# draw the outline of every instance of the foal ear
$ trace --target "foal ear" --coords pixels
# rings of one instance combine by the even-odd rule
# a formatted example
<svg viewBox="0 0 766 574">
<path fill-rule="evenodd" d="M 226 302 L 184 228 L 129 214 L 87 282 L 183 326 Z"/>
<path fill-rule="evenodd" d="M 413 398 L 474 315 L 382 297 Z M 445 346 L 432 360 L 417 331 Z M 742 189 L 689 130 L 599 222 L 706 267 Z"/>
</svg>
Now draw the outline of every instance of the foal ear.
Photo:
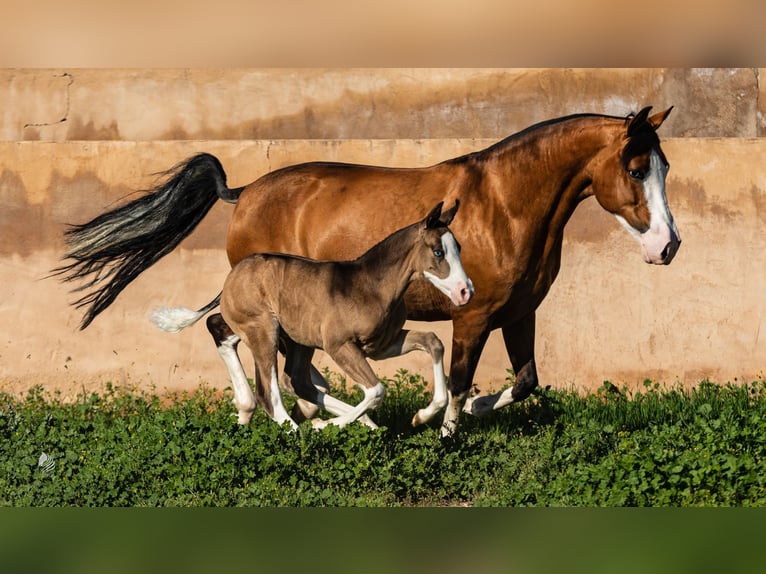
<svg viewBox="0 0 766 574">
<path fill-rule="evenodd" d="M 425 220 L 426 228 L 429 229 L 436 228 L 440 226 L 441 209 L 443 205 L 443 201 L 437 204 L 426 217 Z"/>
<path fill-rule="evenodd" d="M 634 134 L 637 129 L 647 121 L 648 114 L 652 108 L 651 106 L 645 107 L 633 117 L 631 118 L 627 128 L 627 136 L 630 137 Z"/>
<path fill-rule="evenodd" d="M 446 211 L 444 211 L 439 219 L 440 223 L 444 226 L 449 226 L 458 210 L 460 203 L 457 198 L 453 207 Z"/>
<path fill-rule="evenodd" d="M 674 106 L 670 106 L 668 109 L 663 112 L 658 113 L 648 118 L 648 122 L 652 125 L 655 130 L 659 128 L 666 119 L 670 113 Z"/>
</svg>

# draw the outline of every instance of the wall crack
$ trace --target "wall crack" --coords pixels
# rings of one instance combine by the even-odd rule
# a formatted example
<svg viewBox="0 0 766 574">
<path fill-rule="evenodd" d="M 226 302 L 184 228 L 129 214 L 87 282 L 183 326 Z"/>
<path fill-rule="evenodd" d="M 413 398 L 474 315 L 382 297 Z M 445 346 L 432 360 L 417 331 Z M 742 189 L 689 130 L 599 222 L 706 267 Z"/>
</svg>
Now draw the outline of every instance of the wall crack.
<svg viewBox="0 0 766 574">
<path fill-rule="evenodd" d="M 70 89 L 74 82 L 74 78 L 72 74 L 67 72 L 61 74 L 53 77 L 59 77 L 68 79 L 65 92 L 65 109 L 62 118 L 56 121 L 51 122 L 31 123 L 25 123 L 23 129 L 32 128 L 48 127 L 58 125 L 67 121 L 70 111 Z"/>
</svg>

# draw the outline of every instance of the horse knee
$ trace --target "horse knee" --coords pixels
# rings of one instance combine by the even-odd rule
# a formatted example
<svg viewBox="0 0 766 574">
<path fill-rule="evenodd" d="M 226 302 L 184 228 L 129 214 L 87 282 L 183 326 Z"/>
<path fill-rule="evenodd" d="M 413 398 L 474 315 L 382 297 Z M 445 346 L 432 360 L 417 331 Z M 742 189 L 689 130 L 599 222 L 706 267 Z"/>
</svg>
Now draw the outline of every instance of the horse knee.
<svg viewBox="0 0 766 574">
<path fill-rule="evenodd" d="M 444 353 L 444 346 L 442 342 L 436 334 L 432 332 L 426 332 L 424 339 L 424 344 L 435 361 L 439 361 L 443 359 Z"/>
</svg>

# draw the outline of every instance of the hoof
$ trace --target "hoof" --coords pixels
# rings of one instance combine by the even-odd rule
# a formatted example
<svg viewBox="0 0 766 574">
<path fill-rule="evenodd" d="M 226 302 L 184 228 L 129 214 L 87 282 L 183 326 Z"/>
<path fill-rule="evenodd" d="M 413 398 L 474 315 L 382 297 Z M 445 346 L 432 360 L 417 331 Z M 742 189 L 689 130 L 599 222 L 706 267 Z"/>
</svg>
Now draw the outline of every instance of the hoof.
<svg viewBox="0 0 766 574">
<path fill-rule="evenodd" d="M 428 413 L 424 413 L 424 409 L 420 409 L 413 417 L 411 423 L 412 426 L 415 427 L 419 426 L 427 422 L 430 417 L 427 417 Z"/>
<path fill-rule="evenodd" d="M 476 397 L 468 397 L 462 411 L 475 416 L 483 416 L 493 411 L 493 406 L 490 401 L 487 401 L 487 397 L 478 396 Z"/>
<path fill-rule="evenodd" d="M 444 422 L 440 428 L 440 438 L 448 438 L 453 436 L 456 430 L 457 426 L 455 422 Z"/>
<path fill-rule="evenodd" d="M 378 425 L 371 420 L 368 415 L 363 415 L 356 420 L 373 430 L 375 430 L 379 429 Z"/>
<path fill-rule="evenodd" d="M 321 430 L 325 428 L 329 423 L 330 425 L 329 421 L 316 418 L 318 419 L 311 419 L 311 423 L 313 428 L 317 430 Z"/>
<path fill-rule="evenodd" d="M 253 416 L 253 412 L 243 411 L 239 411 L 237 415 L 237 423 L 241 425 L 249 425 Z"/>
</svg>

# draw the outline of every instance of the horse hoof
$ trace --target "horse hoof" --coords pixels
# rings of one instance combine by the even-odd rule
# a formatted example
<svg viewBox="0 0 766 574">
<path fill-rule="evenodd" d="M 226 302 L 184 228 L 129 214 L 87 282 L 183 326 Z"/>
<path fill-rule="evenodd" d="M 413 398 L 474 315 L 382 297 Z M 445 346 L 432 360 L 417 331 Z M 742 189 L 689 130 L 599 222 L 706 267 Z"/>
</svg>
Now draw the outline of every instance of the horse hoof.
<svg viewBox="0 0 766 574">
<path fill-rule="evenodd" d="M 462 411 L 475 416 L 483 416 L 492 411 L 491 405 L 486 404 L 482 399 L 483 397 L 479 396 L 477 397 L 469 397 L 466 401 Z"/>
<path fill-rule="evenodd" d="M 443 438 L 448 438 L 453 436 L 457 427 L 456 423 L 452 422 L 444 422 L 440 428 L 440 438 L 445 439 Z"/>
<path fill-rule="evenodd" d="M 368 415 L 363 415 L 356 420 L 369 428 L 373 430 L 375 430 L 379 429 L 378 425 L 371 420 Z"/>
<path fill-rule="evenodd" d="M 253 412 L 241 411 L 237 415 L 237 420 L 238 424 L 243 425 L 249 425 L 253 415 Z"/>
<path fill-rule="evenodd" d="M 416 427 L 421 425 L 427 422 L 430 418 L 425 410 L 426 409 L 421 409 L 416 413 L 412 419 L 411 423 L 412 427 Z"/>
<path fill-rule="evenodd" d="M 329 421 L 321 419 L 311 419 L 311 423 L 313 428 L 317 430 L 321 430 L 325 428 L 329 423 Z"/>
</svg>

